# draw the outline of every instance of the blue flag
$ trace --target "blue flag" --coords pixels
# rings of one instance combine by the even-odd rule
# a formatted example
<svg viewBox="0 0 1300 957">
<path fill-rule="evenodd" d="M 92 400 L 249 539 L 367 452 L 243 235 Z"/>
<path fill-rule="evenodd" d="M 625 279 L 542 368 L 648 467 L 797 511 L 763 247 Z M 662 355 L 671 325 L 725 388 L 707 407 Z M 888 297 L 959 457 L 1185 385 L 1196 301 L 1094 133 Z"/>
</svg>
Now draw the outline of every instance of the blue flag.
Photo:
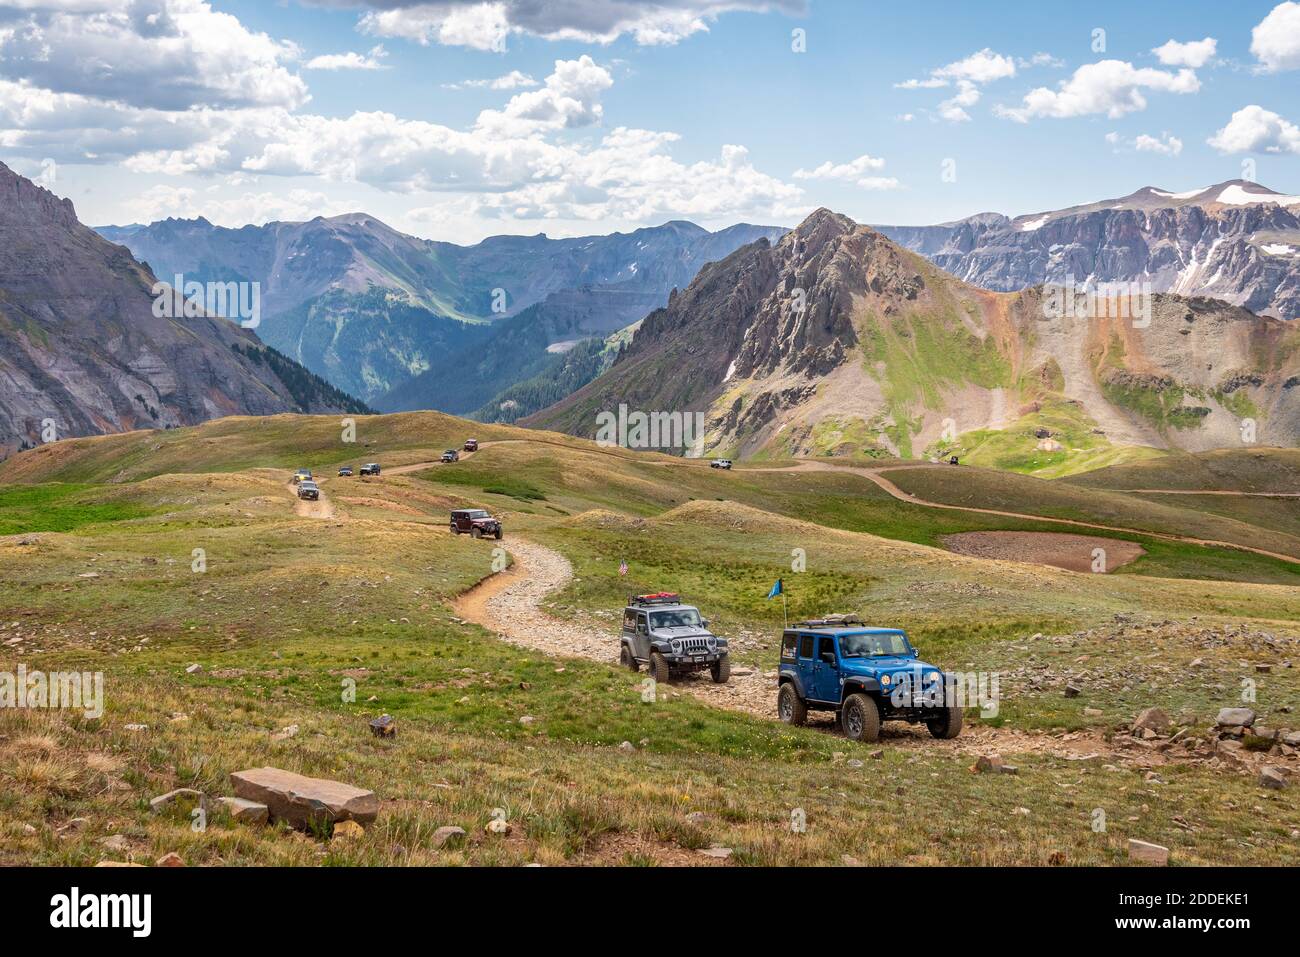
<svg viewBox="0 0 1300 957">
<path fill-rule="evenodd" d="M 769 600 L 783 594 L 783 580 L 778 578 L 772 587 L 767 597 Z"/>
</svg>

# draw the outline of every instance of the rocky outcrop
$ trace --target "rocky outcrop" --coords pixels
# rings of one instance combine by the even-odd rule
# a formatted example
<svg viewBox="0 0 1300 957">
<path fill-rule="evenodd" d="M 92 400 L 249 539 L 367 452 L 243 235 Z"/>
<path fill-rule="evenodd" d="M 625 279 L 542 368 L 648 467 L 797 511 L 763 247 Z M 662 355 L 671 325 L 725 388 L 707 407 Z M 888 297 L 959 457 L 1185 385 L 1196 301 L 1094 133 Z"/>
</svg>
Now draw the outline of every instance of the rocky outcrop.
<svg viewBox="0 0 1300 957">
<path fill-rule="evenodd" d="M 150 428 L 172 428 L 226 415 L 361 410 L 362 406 L 290 361 L 266 348 L 251 331 L 217 317 L 167 318 L 154 315 L 154 275 L 124 248 L 110 243 L 77 221 L 73 205 L 0 165 L 0 456 L 56 438 Z"/>
</svg>

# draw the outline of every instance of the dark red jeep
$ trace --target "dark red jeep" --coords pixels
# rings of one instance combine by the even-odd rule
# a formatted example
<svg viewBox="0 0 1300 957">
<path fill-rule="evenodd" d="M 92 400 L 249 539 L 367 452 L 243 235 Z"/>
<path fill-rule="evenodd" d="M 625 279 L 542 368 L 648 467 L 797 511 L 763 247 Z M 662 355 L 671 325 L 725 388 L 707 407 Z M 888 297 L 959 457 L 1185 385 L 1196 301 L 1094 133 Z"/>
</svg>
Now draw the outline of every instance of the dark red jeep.
<svg viewBox="0 0 1300 957">
<path fill-rule="evenodd" d="M 491 537 L 500 540 L 503 536 L 503 529 L 500 521 L 492 517 L 486 510 L 479 509 L 452 510 L 450 517 L 450 530 L 454 534 L 470 533 L 474 538 Z"/>
</svg>

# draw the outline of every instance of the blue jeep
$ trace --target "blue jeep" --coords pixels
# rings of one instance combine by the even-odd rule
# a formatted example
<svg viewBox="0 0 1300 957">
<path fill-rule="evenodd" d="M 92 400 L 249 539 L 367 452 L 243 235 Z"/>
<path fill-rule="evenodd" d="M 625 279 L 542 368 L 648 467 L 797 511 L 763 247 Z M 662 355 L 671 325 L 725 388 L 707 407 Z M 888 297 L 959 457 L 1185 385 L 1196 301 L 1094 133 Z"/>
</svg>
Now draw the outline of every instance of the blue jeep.
<svg viewBox="0 0 1300 957">
<path fill-rule="evenodd" d="M 839 616 L 795 623 L 784 631 L 779 672 L 778 715 L 783 722 L 804 725 L 809 710 L 834 711 L 845 736 L 858 741 L 877 741 L 883 720 L 903 720 L 911 723 L 924 722 L 934 738 L 954 739 L 962 728 L 963 712 L 955 700 L 955 681 L 935 666 L 923 662 L 901 629 L 865 627 L 859 618 Z"/>
</svg>

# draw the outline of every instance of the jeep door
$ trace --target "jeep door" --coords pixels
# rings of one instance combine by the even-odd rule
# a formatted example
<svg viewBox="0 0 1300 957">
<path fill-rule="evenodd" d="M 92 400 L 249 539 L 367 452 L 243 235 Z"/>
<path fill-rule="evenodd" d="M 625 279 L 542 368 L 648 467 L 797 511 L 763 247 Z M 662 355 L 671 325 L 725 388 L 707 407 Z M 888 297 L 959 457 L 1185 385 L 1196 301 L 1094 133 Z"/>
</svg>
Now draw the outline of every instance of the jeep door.
<svg viewBox="0 0 1300 957">
<path fill-rule="evenodd" d="M 811 663 L 811 678 L 809 696 L 819 701 L 838 702 L 840 696 L 839 671 L 834 636 L 820 634 L 817 638 L 817 652 Z"/>
<path fill-rule="evenodd" d="M 635 655 L 639 658 L 648 660 L 650 653 L 650 642 L 648 620 L 646 612 L 637 612 L 633 643 Z"/>
<path fill-rule="evenodd" d="M 817 688 L 817 671 L 816 646 L 817 636 L 802 633 L 799 637 L 799 644 L 797 666 L 806 699 L 821 700 Z"/>
</svg>

